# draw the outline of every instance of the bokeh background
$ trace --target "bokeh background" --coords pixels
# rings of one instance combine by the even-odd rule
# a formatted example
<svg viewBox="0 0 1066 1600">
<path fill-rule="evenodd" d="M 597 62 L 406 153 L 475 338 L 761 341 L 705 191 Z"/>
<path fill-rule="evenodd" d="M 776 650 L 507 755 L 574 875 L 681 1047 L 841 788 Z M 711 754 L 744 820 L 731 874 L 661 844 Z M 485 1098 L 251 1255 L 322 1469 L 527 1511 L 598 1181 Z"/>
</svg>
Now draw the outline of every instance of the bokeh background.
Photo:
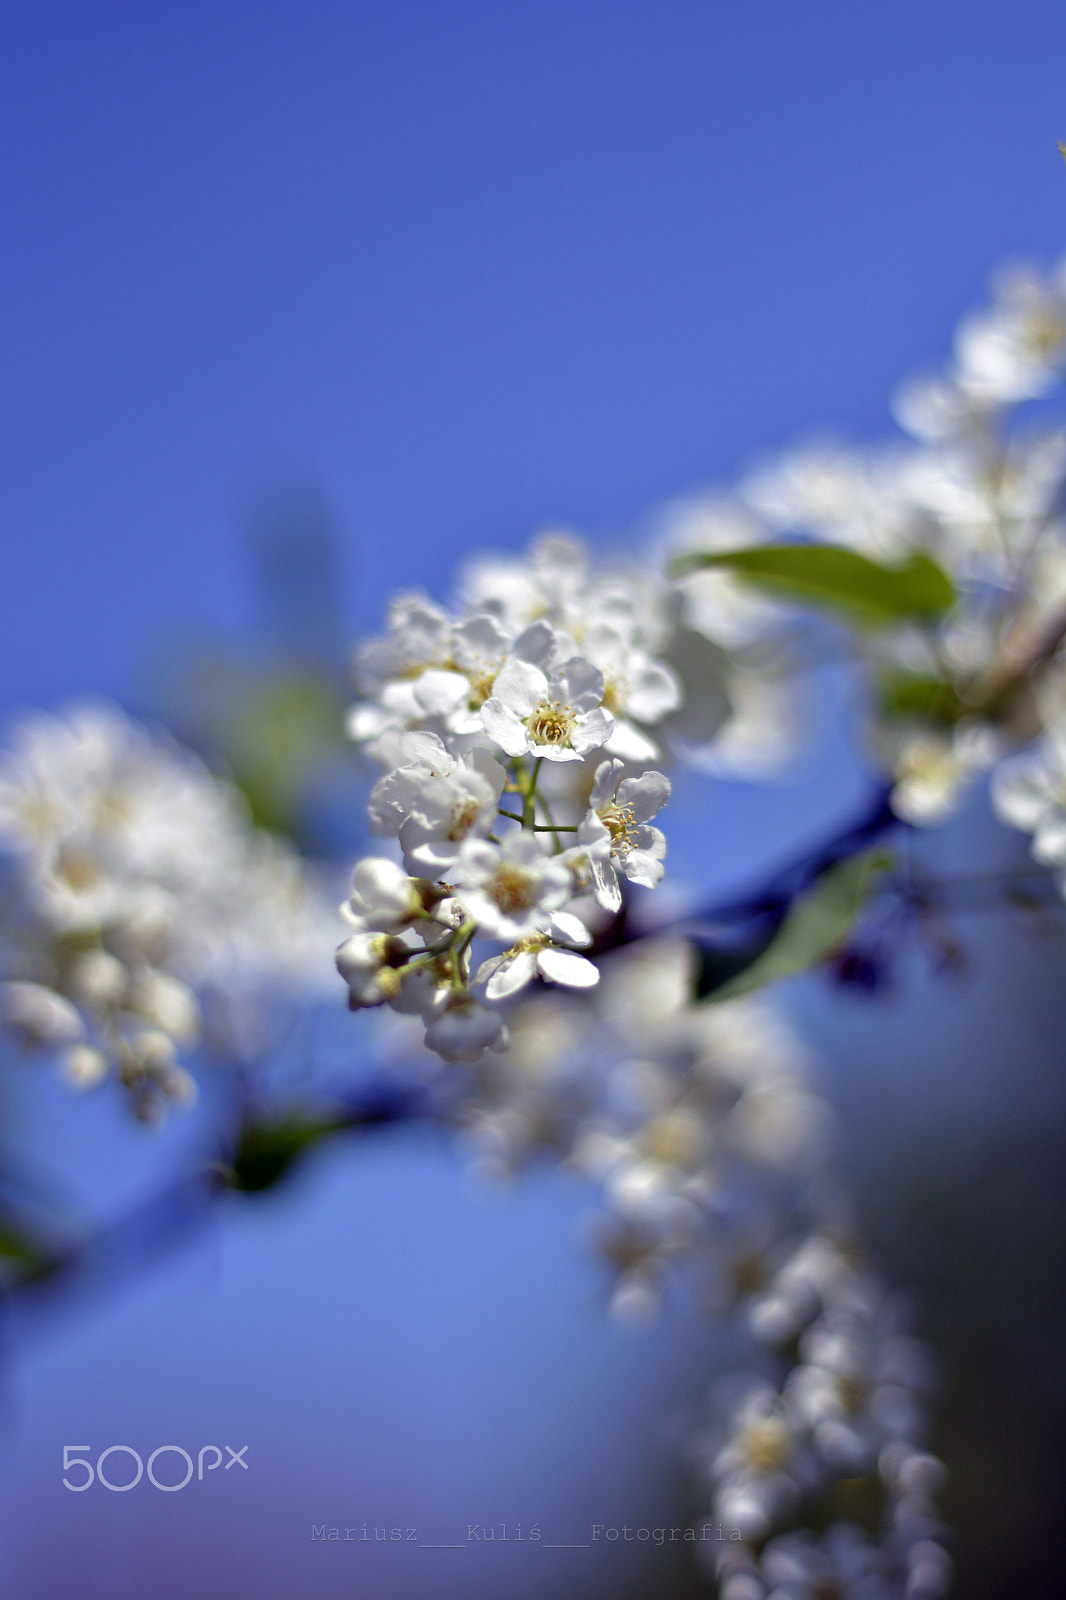
<svg viewBox="0 0 1066 1600">
<path fill-rule="evenodd" d="M 516 549 L 543 524 L 574 526 L 602 546 L 635 539 L 664 500 L 721 483 L 797 437 L 879 438 L 897 380 L 945 358 L 953 325 L 1005 257 L 1051 262 L 1066 244 L 1066 10 L 1048 0 L 772 3 L 282 3 L 7 0 L 0 9 L 3 362 L 0 712 L 102 692 L 216 746 L 276 669 L 341 689 L 347 641 L 378 626 L 390 592 L 417 583 L 442 599 L 462 558 L 486 547 Z M 546 1172 L 495 1198 L 472 1185 L 443 1139 L 401 1132 L 324 1151 L 287 1191 L 229 1207 L 176 1253 L 156 1255 L 117 1292 L 44 1319 L 9 1350 L 0 1377 L 0 1512 L 10 1593 L 19 1597 L 334 1596 L 686 1594 L 694 1576 L 664 1550 L 536 1551 L 517 1542 L 458 1553 L 311 1545 L 312 1523 L 418 1526 L 423 1539 L 461 1540 L 467 1523 L 540 1523 L 546 1542 L 581 1541 L 590 1523 L 675 1523 L 697 1510 L 676 1460 L 677 1437 L 722 1346 L 681 1302 L 639 1333 L 606 1323 L 597 1273 L 574 1236 L 590 1195 Z M 962 1596 L 1052 1593 L 1061 1568 L 1062 1333 L 1063 946 L 988 919 L 968 920 L 969 973 L 945 984 L 915 958 L 873 1008 L 809 980 L 788 1001 L 819 1047 L 844 1131 L 841 1159 L 889 1273 L 917 1287 L 946 1369 L 938 1446 L 951 1463 Z M 683 780 L 671 810 L 673 864 L 693 883 L 730 886 L 860 802 L 865 783 L 831 682 L 789 780 L 765 787 Z M 132 1128 L 105 1098 L 82 1103 L 21 1067 L 5 1090 L 4 1137 L 24 1147 L 87 1218 L 113 1217 L 186 1162 L 199 1134 L 176 1120 L 160 1136 Z M 60 1484 L 63 1443 L 248 1445 L 251 1466 L 184 1496 L 69 1494 Z M 295 803 L 309 838 L 357 846 L 359 767 L 339 756 Z M 1017 854 L 978 793 L 943 847 L 956 860 Z M 359 1054 L 356 1031 L 331 1047 Z"/>
</svg>

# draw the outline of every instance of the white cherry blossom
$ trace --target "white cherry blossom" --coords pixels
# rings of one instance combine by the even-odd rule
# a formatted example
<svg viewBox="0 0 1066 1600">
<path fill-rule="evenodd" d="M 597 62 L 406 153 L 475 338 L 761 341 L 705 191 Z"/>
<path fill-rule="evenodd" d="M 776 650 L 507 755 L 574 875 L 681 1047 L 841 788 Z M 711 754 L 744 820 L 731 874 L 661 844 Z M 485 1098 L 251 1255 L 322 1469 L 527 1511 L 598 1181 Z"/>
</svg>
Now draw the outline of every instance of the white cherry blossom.
<svg viewBox="0 0 1066 1600">
<path fill-rule="evenodd" d="M 1007 823 L 1032 835 L 1031 852 L 1035 860 L 1048 865 L 1066 868 L 1066 723 L 1060 721 L 1050 728 L 1039 745 L 1031 751 L 1001 763 L 993 775 L 991 794 L 997 814 Z"/>
<path fill-rule="evenodd" d="M 590 810 L 578 830 L 578 847 L 588 853 L 588 867 L 597 901 L 608 910 L 617 910 L 621 903 L 618 871 L 632 882 L 654 888 L 662 878 L 666 841 L 660 830 L 648 825 L 669 798 L 671 784 L 663 774 L 649 770 L 637 778 L 622 776 L 626 768 L 620 760 L 607 761 L 597 767 L 589 803 Z"/>
<path fill-rule="evenodd" d="M 504 999 L 517 993 L 538 975 L 546 982 L 579 989 L 593 987 L 599 980 L 599 972 L 594 963 L 566 945 L 586 946 L 592 942 L 588 930 L 578 917 L 570 913 L 556 912 L 543 919 L 538 927 L 518 940 L 508 951 L 483 963 L 474 976 L 474 984 L 485 984 L 486 998 L 492 1001 Z"/>
<path fill-rule="evenodd" d="M 499 801 L 506 779 L 505 770 L 486 750 L 473 750 L 451 772 L 422 780 L 411 794 L 409 810 L 398 831 L 407 866 L 413 871 L 431 878 L 446 877 L 467 837 L 486 837 L 495 825 Z"/>
<path fill-rule="evenodd" d="M 476 1061 L 488 1051 L 499 1052 L 506 1050 L 508 1042 L 508 1027 L 498 1014 L 481 1005 L 470 996 L 457 996 L 450 999 L 445 1009 L 426 1028 L 426 1044 L 447 1062 Z"/>
<path fill-rule="evenodd" d="M 353 926 L 381 932 L 397 932 L 425 914 L 425 906 L 417 880 L 410 877 L 403 868 L 389 858 L 365 857 L 357 865 L 353 874 L 352 894 L 341 912 Z"/>
<path fill-rule="evenodd" d="M 508 756 L 519 757 L 529 754 L 553 761 L 580 761 L 588 752 L 605 744 L 614 730 L 614 718 L 602 707 L 605 687 L 603 673 L 582 658 L 576 656 L 548 675 L 532 664 L 515 658 L 507 663 L 493 684 L 493 692 L 481 708 L 485 732 Z"/>
<path fill-rule="evenodd" d="M 534 932 L 542 915 L 560 910 L 570 897 L 570 877 L 565 867 L 550 857 L 534 835 L 515 829 L 498 846 L 483 840 L 469 840 L 463 845 L 450 874 L 456 900 L 487 936 L 512 940 Z"/>
</svg>

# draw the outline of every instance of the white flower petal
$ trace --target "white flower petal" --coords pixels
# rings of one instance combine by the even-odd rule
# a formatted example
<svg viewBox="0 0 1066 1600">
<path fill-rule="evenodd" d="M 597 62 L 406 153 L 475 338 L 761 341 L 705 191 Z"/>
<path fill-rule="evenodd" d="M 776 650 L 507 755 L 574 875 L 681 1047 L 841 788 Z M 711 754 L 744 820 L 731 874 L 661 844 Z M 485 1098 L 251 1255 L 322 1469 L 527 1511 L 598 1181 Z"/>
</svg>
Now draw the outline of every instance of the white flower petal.
<svg viewBox="0 0 1066 1600">
<path fill-rule="evenodd" d="M 599 980 L 599 971 L 593 963 L 575 952 L 548 947 L 539 953 L 536 964 L 542 976 L 549 981 L 570 987 L 583 988 L 594 986 Z"/>
<path fill-rule="evenodd" d="M 601 762 L 595 769 L 594 780 L 589 803 L 593 814 L 613 799 L 616 790 L 624 769 L 624 763 L 619 758 Z"/>
<path fill-rule="evenodd" d="M 509 652 L 510 636 L 500 622 L 488 613 L 482 612 L 464 620 L 454 628 L 452 638 L 452 655 L 457 664 L 462 668 L 480 669 L 483 664 L 503 660 Z"/>
<path fill-rule="evenodd" d="M 632 808 L 633 819 L 638 825 L 650 821 L 667 802 L 671 793 L 671 782 L 665 775 L 657 771 L 646 771 L 638 778 L 623 779 L 618 788 L 617 799 L 619 806 Z"/>
<path fill-rule="evenodd" d="M 514 710 L 497 697 L 490 697 L 481 708 L 482 724 L 487 735 L 510 757 L 523 756 L 530 748 L 530 740 L 526 729 Z"/>
<path fill-rule="evenodd" d="M 616 718 L 614 730 L 604 747 L 612 756 L 621 758 L 624 762 L 633 763 L 658 759 L 661 754 L 660 748 L 629 721 Z"/>
<path fill-rule="evenodd" d="M 486 988 L 486 998 L 491 1001 L 501 1000 L 517 992 L 531 981 L 535 975 L 537 967 L 537 959 L 531 950 L 520 950 L 509 958 L 505 957 L 500 966 L 489 979 Z"/>
<path fill-rule="evenodd" d="M 583 754 L 605 744 L 612 734 L 614 727 L 614 717 L 601 707 L 597 707 L 579 718 L 571 736 L 571 743 L 575 751 Z"/>
<path fill-rule="evenodd" d="M 579 656 L 569 659 L 551 678 L 549 688 L 551 698 L 560 700 L 577 712 L 588 713 L 600 705 L 603 699 L 606 685 L 602 672 L 590 662 Z"/>
<path fill-rule="evenodd" d="M 548 691 L 548 680 L 540 669 L 527 662 L 512 658 L 503 667 L 494 682 L 491 700 L 498 700 L 521 719 L 529 716 Z"/>
<path fill-rule="evenodd" d="M 677 709 L 682 704 L 683 692 L 678 676 L 663 662 L 642 659 L 629 671 L 629 690 L 625 706 L 630 715 L 641 722 L 654 723 Z"/>
<path fill-rule="evenodd" d="M 470 685 L 468 679 L 460 673 L 443 670 L 426 670 L 412 685 L 414 696 L 422 710 L 429 716 L 446 716 L 470 697 Z"/>
<path fill-rule="evenodd" d="M 622 898 L 617 873 L 612 862 L 598 857 L 589 857 L 589 863 L 596 902 L 609 912 L 616 912 L 621 908 Z"/>
<path fill-rule="evenodd" d="M 662 861 L 641 850 L 633 850 L 622 861 L 622 869 L 629 880 L 643 886 L 654 888 L 663 878 L 664 869 Z"/>
<path fill-rule="evenodd" d="M 558 911 L 551 914 L 548 920 L 549 931 L 557 938 L 582 947 L 591 943 L 591 934 L 583 921 L 575 914 L 563 911 Z"/>
<path fill-rule="evenodd" d="M 556 650 L 556 634 L 552 626 L 541 618 L 527 626 L 515 641 L 512 652 L 515 657 L 546 670 Z"/>
</svg>

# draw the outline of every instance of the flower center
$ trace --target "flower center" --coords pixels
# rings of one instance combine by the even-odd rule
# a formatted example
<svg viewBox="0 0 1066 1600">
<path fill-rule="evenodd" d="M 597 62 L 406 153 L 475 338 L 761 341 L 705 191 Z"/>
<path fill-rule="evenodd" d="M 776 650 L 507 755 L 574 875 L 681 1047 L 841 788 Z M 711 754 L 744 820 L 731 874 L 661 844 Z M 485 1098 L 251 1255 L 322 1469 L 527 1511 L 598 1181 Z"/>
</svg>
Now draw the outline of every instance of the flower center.
<svg viewBox="0 0 1066 1600">
<path fill-rule="evenodd" d="M 71 849 L 63 852 L 57 867 L 57 874 L 68 887 L 78 892 L 86 891 L 94 887 L 101 881 L 102 875 L 99 865 L 88 853 Z"/>
<path fill-rule="evenodd" d="M 109 829 L 119 827 L 130 820 L 133 813 L 133 809 L 127 796 L 117 789 L 110 789 L 103 792 L 97 797 L 95 811 L 95 825 L 105 831 Z"/>
<path fill-rule="evenodd" d="M 1045 361 L 1055 356 L 1061 347 L 1066 333 L 1061 319 L 1044 308 L 1034 312 L 1024 334 L 1025 341 L 1033 355 Z"/>
<path fill-rule="evenodd" d="M 645 1130 L 642 1142 L 647 1155 L 656 1163 L 676 1168 L 687 1168 L 694 1162 L 699 1153 L 699 1133 L 693 1118 L 681 1109 L 665 1114 L 649 1124 Z"/>
<path fill-rule="evenodd" d="M 33 794 L 25 796 L 19 804 L 18 819 L 27 834 L 38 840 L 44 840 L 59 827 L 62 821 L 61 810 L 45 797 Z"/>
<path fill-rule="evenodd" d="M 449 841 L 460 841 L 466 837 L 479 814 L 480 806 L 475 798 L 469 797 L 456 803 L 451 812 L 448 836 Z"/>
<path fill-rule="evenodd" d="M 518 867 L 505 863 L 499 869 L 488 891 L 491 899 L 506 916 L 529 909 L 536 903 L 536 886 L 532 875 Z"/>
<path fill-rule="evenodd" d="M 528 721 L 529 732 L 534 741 L 539 744 L 560 745 L 568 743 L 576 720 L 569 708 L 557 701 L 542 701 L 537 705 Z"/>
<path fill-rule="evenodd" d="M 612 852 L 626 854 L 636 847 L 636 826 L 632 804 L 618 805 L 615 801 L 599 810 L 598 814 L 610 833 Z"/>
<path fill-rule="evenodd" d="M 628 695 L 624 686 L 620 680 L 607 680 L 603 697 L 602 704 L 606 710 L 615 715 L 624 714 L 628 700 Z"/>
<path fill-rule="evenodd" d="M 470 694 L 468 703 L 470 710 L 478 710 L 491 695 L 494 682 L 499 670 L 498 666 L 478 671 L 467 673 L 470 684 Z"/>
<path fill-rule="evenodd" d="M 782 1467 L 790 1452 L 791 1438 L 787 1424 L 781 1418 L 767 1417 L 752 1422 L 744 1430 L 740 1443 L 740 1447 L 746 1461 L 752 1470 L 760 1474 L 769 1474 Z"/>
</svg>

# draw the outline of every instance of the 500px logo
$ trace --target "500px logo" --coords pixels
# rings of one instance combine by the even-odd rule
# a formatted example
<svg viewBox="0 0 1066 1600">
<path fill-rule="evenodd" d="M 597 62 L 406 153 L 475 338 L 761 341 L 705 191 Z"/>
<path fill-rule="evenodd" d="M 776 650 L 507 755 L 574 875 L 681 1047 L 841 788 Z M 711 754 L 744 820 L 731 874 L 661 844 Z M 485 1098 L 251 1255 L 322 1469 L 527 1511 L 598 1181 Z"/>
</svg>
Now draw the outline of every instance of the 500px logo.
<svg viewBox="0 0 1066 1600">
<path fill-rule="evenodd" d="M 145 1465 L 139 1453 L 128 1445 L 111 1445 L 100 1452 L 94 1467 L 86 1457 L 91 1452 L 91 1445 L 63 1445 L 63 1468 L 65 1474 L 75 1469 L 83 1469 L 83 1481 L 72 1481 L 64 1474 L 62 1481 L 65 1488 L 73 1492 L 84 1492 L 97 1482 L 109 1491 L 122 1493 L 131 1490 L 140 1482 L 145 1471 Z M 222 1450 L 215 1444 L 204 1445 L 198 1452 L 195 1469 L 193 1459 L 183 1447 L 171 1444 L 165 1444 L 156 1448 L 147 1459 L 147 1480 L 161 1492 L 176 1492 L 185 1488 L 191 1481 L 195 1472 L 198 1481 L 204 1478 L 205 1458 L 213 1454 L 214 1460 L 207 1460 L 207 1472 L 215 1471 L 222 1463 Z M 128 1482 L 114 1482 L 104 1471 L 109 1456 L 124 1455 L 132 1459 L 135 1470 Z M 178 1455 L 184 1464 L 184 1476 L 177 1482 L 162 1481 L 155 1471 L 157 1460 L 168 1455 Z M 234 1450 L 226 1444 L 224 1448 L 230 1459 L 225 1462 L 226 1471 L 237 1465 L 247 1472 L 248 1464 L 244 1458 L 249 1446 Z M 171 1461 L 167 1476 L 171 1476 L 174 1465 Z"/>
</svg>

